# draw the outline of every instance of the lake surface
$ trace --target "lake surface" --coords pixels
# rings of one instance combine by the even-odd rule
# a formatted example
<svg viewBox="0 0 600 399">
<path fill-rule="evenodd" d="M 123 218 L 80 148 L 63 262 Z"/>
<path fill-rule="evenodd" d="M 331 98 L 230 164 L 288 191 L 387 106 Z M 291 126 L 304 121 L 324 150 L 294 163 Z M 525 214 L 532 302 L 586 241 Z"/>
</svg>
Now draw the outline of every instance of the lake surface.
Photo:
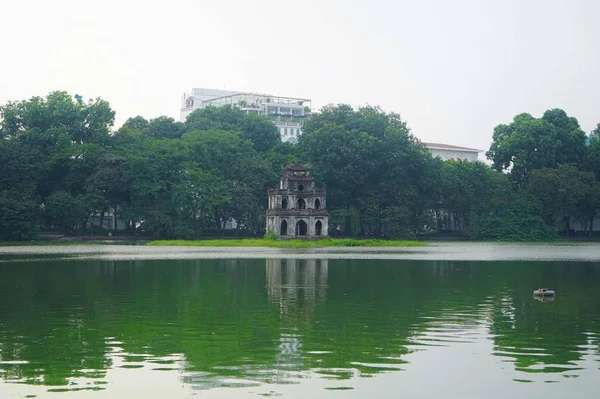
<svg viewBox="0 0 600 399">
<path fill-rule="evenodd" d="M 0 247 L 0 398 L 244 398 L 248 397 L 379 398 L 596 398 L 600 384 L 600 244 L 547 245 L 441 244 L 424 248 L 296 250 L 101 246 L 48 246 Z M 536 301 L 531 292 L 542 285 L 557 290 L 555 301 Z"/>
</svg>

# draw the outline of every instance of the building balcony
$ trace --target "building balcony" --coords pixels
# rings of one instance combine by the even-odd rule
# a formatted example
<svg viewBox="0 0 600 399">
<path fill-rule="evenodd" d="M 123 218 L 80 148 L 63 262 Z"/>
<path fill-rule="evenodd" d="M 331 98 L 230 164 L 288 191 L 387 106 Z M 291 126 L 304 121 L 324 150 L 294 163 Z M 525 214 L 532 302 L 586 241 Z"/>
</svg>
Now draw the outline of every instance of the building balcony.
<svg viewBox="0 0 600 399">
<path fill-rule="evenodd" d="M 296 196 L 325 196 L 326 192 L 326 189 L 312 189 L 308 187 L 301 191 L 289 189 L 278 189 L 280 188 L 272 189 L 268 189 L 268 195 Z M 303 179 L 299 178 L 298 180 L 307 181 L 306 177 Z M 309 179 L 310 181 L 310 176 Z"/>
<path fill-rule="evenodd" d="M 296 209 L 294 208 L 290 209 L 286 209 L 279 208 L 275 209 L 271 209 L 267 210 L 266 215 L 269 216 L 278 216 L 282 217 L 297 216 L 321 216 L 323 217 L 328 215 L 327 210 L 323 208 L 317 209 L 308 208 L 306 209 Z"/>
</svg>

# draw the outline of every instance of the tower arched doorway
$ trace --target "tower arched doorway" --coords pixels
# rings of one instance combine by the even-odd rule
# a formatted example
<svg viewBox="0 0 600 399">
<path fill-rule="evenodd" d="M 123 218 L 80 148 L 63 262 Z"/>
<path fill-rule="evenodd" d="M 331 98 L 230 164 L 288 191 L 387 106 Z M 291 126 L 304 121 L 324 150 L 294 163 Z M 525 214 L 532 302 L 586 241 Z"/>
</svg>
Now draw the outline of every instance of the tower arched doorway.
<svg viewBox="0 0 600 399">
<path fill-rule="evenodd" d="M 286 220 L 284 220 L 281 222 L 280 231 L 280 235 L 284 236 L 288 234 L 287 233 L 288 225 Z"/>
<path fill-rule="evenodd" d="M 315 236 L 321 236 L 322 234 L 322 223 L 320 220 L 316 222 L 315 227 Z"/>
<path fill-rule="evenodd" d="M 305 221 L 301 220 L 296 224 L 296 235 L 299 236 L 306 236 L 307 234 L 307 225 Z"/>
</svg>

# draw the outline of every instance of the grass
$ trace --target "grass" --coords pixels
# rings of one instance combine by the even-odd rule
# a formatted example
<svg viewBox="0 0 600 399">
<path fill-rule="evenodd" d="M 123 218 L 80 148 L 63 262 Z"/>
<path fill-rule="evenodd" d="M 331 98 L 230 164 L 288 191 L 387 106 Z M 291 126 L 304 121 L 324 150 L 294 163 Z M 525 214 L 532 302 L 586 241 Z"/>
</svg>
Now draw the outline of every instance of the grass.
<svg viewBox="0 0 600 399">
<path fill-rule="evenodd" d="M 94 241 L 70 241 L 39 239 L 40 240 L 20 241 L 0 241 L 0 247 L 5 246 L 68 246 L 85 245 L 89 245 L 104 244 L 105 242 L 100 240 Z"/>
<path fill-rule="evenodd" d="M 70 246 L 93 245 L 141 245 L 145 244 L 145 241 L 139 240 L 121 240 L 117 237 L 109 240 L 108 236 L 105 240 L 101 238 L 92 240 L 79 240 L 75 239 L 71 240 L 47 239 L 41 239 L 25 241 L 0 241 L 0 247 L 9 246 Z"/>
<path fill-rule="evenodd" d="M 328 247 L 409 247 L 426 246 L 426 244 L 418 241 L 389 240 L 369 239 L 360 240 L 354 239 L 336 239 L 328 238 L 311 241 L 295 239 L 289 240 L 277 240 L 260 238 L 262 239 L 240 239 L 218 240 L 163 240 L 151 241 L 146 245 L 159 246 L 183 246 L 206 247 L 263 247 L 286 248 L 305 248 Z"/>
</svg>

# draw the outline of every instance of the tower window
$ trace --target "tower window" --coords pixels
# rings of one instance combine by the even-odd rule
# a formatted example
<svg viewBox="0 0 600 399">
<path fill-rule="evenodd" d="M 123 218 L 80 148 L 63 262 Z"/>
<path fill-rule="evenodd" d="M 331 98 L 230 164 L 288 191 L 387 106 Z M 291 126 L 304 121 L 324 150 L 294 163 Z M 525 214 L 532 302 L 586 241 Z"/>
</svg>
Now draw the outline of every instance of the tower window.
<svg viewBox="0 0 600 399">
<path fill-rule="evenodd" d="M 298 184 L 298 189 L 299 191 L 303 191 L 304 187 L 301 183 L 299 186 Z"/>
<path fill-rule="evenodd" d="M 306 203 L 304 199 L 303 198 L 299 198 L 297 201 L 297 209 L 304 210 L 302 209 L 306 209 Z"/>
</svg>

